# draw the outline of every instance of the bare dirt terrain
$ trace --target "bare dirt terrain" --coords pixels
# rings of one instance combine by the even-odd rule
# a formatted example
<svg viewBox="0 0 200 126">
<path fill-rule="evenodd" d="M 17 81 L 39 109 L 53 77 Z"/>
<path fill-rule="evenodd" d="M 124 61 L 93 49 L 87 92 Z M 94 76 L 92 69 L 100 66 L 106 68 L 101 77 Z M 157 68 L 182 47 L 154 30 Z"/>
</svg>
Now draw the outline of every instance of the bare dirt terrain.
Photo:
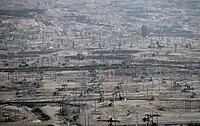
<svg viewBox="0 0 200 126">
<path fill-rule="evenodd" d="M 0 0 L 0 109 L 0 126 L 12 126 L 16 125 L 39 126 L 72 126 L 76 125 L 81 126 L 108 126 L 156 125 L 183 125 L 200 124 L 199 102 L 200 102 L 199 83 L 200 56 L 199 31 L 199 7 L 200 2 L 191 0 L 120 0 L 46 0 L 42 1 L 36 0 Z"/>
</svg>

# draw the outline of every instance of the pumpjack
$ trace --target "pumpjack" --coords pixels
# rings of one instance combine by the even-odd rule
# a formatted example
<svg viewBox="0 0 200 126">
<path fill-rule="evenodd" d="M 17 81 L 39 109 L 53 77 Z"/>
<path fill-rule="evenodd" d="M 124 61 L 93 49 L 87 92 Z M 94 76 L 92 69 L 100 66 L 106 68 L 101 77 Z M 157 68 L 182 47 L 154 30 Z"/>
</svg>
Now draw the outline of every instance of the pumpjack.
<svg viewBox="0 0 200 126">
<path fill-rule="evenodd" d="M 113 119 L 111 115 L 110 118 L 105 120 L 99 119 L 101 120 L 97 120 L 97 121 L 108 122 L 109 123 L 108 126 L 114 126 L 113 123 L 115 122 L 120 123 L 120 121 L 118 120 Z"/>
<path fill-rule="evenodd" d="M 158 114 L 145 114 L 145 115 L 142 120 L 147 123 L 147 126 L 158 126 L 158 124 L 154 122 L 153 118 L 156 117 L 160 117 L 160 115 Z"/>
<path fill-rule="evenodd" d="M 120 82 L 120 84 L 119 82 L 115 88 L 115 92 L 112 94 L 115 100 L 120 100 L 120 101 L 125 99 L 122 95 L 123 91 L 122 86 L 123 82 Z"/>
</svg>

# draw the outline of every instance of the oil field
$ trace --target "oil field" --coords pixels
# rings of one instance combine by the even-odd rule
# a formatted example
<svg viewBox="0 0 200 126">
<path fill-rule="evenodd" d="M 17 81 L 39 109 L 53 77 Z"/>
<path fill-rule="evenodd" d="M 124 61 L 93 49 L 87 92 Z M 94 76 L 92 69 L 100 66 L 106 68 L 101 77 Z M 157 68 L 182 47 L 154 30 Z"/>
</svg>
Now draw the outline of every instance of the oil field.
<svg viewBox="0 0 200 126">
<path fill-rule="evenodd" d="M 0 0 L 0 116 L 0 126 L 166 126 L 200 126 L 200 24 L 200 1 L 196 0 L 80 0 Z"/>
</svg>

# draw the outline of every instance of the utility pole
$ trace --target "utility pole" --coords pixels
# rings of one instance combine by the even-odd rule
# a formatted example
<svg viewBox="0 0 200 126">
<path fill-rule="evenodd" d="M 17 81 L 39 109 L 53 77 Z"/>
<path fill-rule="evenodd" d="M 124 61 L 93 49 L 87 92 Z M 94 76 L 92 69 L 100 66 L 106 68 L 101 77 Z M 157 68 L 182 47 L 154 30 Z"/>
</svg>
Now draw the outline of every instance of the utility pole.
<svg viewBox="0 0 200 126">
<path fill-rule="evenodd" d="M 158 117 L 156 117 L 157 123 L 158 126 Z M 157 111 L 156 114 L 157 115 L 158 115 Z"/>
<path fill-rule="evenodd" d="M 136 113 L 136 126 L 138 126 L 138 113 Z"/>
<path fill-rule="evenodd" d="M 87 117 L 86 110 L 84 110 L 84 111 L 85 116 L 84 114 L 85 121 L 85 126 L 87 126 Z"/>
<path fill-rule="evenodd" d="M 147 87 L 147 100 L 148 98 L 148 83 L 150 83 L 146 81 Z"/>
<path fill-rule="evenodd" d="M 177 43 L 175 43 L 175 54 L 177 51 Z"/>
<path fill-rule="evenodd" d="M 89 126 L 90 125 L 89 122 L 89 114 L 87 115 L 88 123 L 87 121 L 88 125 Z"/>
</svg>

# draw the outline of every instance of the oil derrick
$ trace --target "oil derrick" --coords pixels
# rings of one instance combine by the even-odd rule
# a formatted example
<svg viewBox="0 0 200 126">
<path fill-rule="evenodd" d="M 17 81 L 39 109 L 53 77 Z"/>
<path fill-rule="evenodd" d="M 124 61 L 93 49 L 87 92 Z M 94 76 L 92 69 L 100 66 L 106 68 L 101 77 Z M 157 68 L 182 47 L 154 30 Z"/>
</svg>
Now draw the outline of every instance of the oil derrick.
<svg viewBox="0 0 200 126">
<path fill-rule="evenodd" d="M 85 88 L 87 89 L 84 90 L 85 95 L 89 95 L 90 91 L 91 92 L 99 93 L 101 97 L 102 90 L 101 92 L 100 88 L 100 84 L 91 84 L 93 85 L 88 85 L 90 86 Z"/>
<path fill-rule="evenodd" d="M 100 94 L 100 96 L 98 100 L 99 104 L 100 102 L 104 102 L 104 91 L 102 91 L 98 94 Z"/>
<path fill-rule="evenodd" d="M 75 104 L 71 103 L 67 100 L 68 99 L 64 97 L 66 97 L 65 95 L 62 99 L 62 101 L 60 105 L 60 114 L 66 117 L 69 122 L 76 122 L 79 118 L 79 117 L 81 110 L 86 104 Z"/>
<path fill-rule="evenodd" d="M 192 47 L 192 45 L 189 41 L 189 43 L 187 43 L 185 47 L 189 49 L 193 48 Z"/>
<path fill-rule="evenodd" d="M 131 41 L 130 48 L 134 47 L 133 46 L 133 43 Z"/>
<path fill-rule="evenodd" d="M 191 102 L 188 97 L 187 99 L 186 97 L 185 102 L 185 112 L 187 112 L 191 110 Z"/>
<path fill-rule="evenodd" d="M 66 115 L 68 114 L 69 106 L 64 103 L 68 102 L 65 100 L 65 95 L 62 100 L 62 103 L 60 105 L 60 113 L 65 116 Z"/>
<path fill-rule="evenodd" d="M 100 54 L 100 60 L 104 62 L 105 60 L 103 53 L 103 51 L 105 47 L 105 42 L 104 44 L 105 40 L 106 39 L 103 39 L 103 43 L 101 45 L 99 42 Z"/>
<path fill-rule="evenodd" d="M 84 60 L 84 55 L 81 53 L 83 52 L 79 52 L 77 55 L 78 60 Z"/>
<path fill-rule="evenodd" d="M 188 84 L 185 84 L 183 90 L 182 88 L 181 92 L 189 92 L 190 90 L 194 90 L 194 88 Z"/>
<path fill-rule="evenodd" d="M 156 44 L 159 49 L 164 48 L 164 45 L 160 45 L 159 41 L 157 39 Z"/>
<path fill-rule="evenodd" d="M 120 39 L 118 46 L 118 50 L 120 51 L 121 50 L 121 46 L 122 46 L 121 40 Z"/>
<path fill-rule="evenodd" d="M 144 38 L 148 36 L 148 27 L 146 25 L 142 25 L 141 30 L 141 36 Z"/>
<path fill-rule="evenodd" d="M 192 92 L 191 96 L 190 97 L 190 98 L 194 98 L 196 95 L 196 93 Z"/>
<path fill-rule="evenodd" d="M 120 84 L 119 82 L 115 88 L 115 92 L 113 94 L 113 98 L 116 100 L 114 101 L 121 100 L 119 101 L 126 99 L 122 96 L 123 92 L 122 86 L 123 82 L 120 82 Z"/>
<path fill-rule="evenodd" d="M 92 68 L 89 70 L 89 73 L 92 78 L 92 79 L 89 81 L 93 83 L 94 81 L 95 83 L 98 78 L 97 73 L 98 75 L 98 72 Z"/>
<path fill-rule="evenodd" d="M 59 91 L 57 90 L 56 89 L 53 93 L 52 98 L 53 101 L 56 101 L 57 100 L 59 95 Z"/>
<path fill-rule="evenodd" d="M 101 93 L 101 90 L 100 85 L 101 85 L 103 84 L 99 83 L 95 85 L 95 93 Z"/>
<path fill-rule="evenodd" d="M 75 41 L 73 39 L 72 44 L 72 49 L 75 49 Z"/>
</svg>

